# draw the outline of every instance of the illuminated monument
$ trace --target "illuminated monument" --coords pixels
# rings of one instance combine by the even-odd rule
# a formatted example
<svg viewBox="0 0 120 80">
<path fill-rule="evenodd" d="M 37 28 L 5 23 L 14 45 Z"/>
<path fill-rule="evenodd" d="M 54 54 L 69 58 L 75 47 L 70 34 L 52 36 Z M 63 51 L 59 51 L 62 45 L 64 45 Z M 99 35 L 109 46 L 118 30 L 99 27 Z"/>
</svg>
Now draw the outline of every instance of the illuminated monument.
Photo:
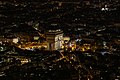
<svg viewBox="0 0 120 80">
<path fill-rule="evenodd" d="M 46 33 L 46 39 L 48 43 L 48 50 L 58 50 L 62 48 L 63 40 L 63 31 L 59 29 L 55 30 L 48 30 Z"/>
</svg>

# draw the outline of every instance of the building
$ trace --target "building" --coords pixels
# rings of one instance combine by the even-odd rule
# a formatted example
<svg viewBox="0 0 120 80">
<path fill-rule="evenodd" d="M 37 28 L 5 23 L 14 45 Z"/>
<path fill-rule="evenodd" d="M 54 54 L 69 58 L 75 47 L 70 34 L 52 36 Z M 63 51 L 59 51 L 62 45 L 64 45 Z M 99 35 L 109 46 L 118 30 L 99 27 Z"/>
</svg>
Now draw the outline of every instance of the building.
<svg viewBox="0 0 120 80">
<path fill-rule="evenodd" d="M 49 30 L 45 33 L 46 35 L 46 40 L 48 43 L 48 50 L 57 50 L 61 49 L 64 41 L 63 40 L 63 31 L 59 29 L 55 30 Z"/>
</svg>

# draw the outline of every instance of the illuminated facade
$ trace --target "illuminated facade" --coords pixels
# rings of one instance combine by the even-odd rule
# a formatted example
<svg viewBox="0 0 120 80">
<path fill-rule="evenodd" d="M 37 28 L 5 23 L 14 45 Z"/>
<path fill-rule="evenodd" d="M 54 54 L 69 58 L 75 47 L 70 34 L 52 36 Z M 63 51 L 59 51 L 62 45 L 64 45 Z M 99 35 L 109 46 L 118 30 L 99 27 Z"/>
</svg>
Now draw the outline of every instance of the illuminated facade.
<svg viewBox="0 0 120 80">
<path fill-rule="evenodd" d="M 62 32 L 59 28 L 58 30 L 50 30 L 46 32 L 46 39 L 48 43 L 48 50 L 58 50 L 62 48 L 63 40 L 63 30 Z"/>
</svg>

